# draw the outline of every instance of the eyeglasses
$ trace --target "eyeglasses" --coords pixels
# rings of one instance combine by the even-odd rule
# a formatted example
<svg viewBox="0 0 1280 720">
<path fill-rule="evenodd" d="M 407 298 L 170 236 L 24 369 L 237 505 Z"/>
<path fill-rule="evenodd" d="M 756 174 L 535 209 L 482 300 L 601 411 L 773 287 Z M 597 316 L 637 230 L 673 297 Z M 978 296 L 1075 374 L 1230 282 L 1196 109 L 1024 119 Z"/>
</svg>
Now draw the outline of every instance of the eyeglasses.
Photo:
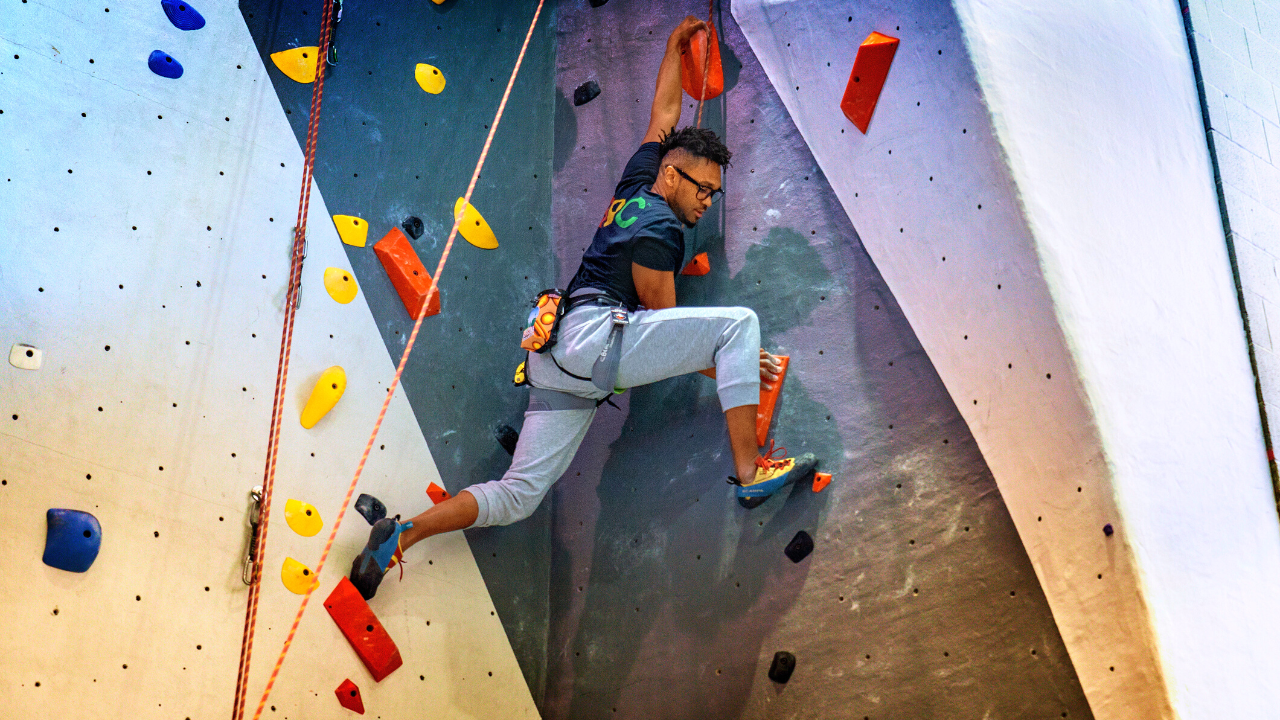
<svg viewBox="0 0 1280 720">
<path fill-rule="evenodd" d="M 673 165 L 668 165 L 668 167 L 672 167 L 679 175 L 697 187 L 696 195 L 699 200 L 706 200 L 709 196 L 713 203 L 724 195 L 723 190 L 711 188 L 700 183 L 679 168 Z"/>
</svg>

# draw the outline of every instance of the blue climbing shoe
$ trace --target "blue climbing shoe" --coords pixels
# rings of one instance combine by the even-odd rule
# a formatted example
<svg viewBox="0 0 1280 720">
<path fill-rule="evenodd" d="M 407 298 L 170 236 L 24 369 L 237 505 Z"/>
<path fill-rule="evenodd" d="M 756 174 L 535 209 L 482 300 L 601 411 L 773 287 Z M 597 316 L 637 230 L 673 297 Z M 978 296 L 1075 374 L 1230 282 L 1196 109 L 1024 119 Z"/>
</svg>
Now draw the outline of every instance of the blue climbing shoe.
<svg viewBox="0 0 1280 720">
<path fill-rule="evenodd" d="M 366 546 L 353 562 L 350 579 L 365 600 L 373 598 L 383 577 L 393 562 L 400 560 L 399 538 L 405 529 L 412 527 L 412 522 L 400 523 L 398 515 L 394 518 L 382 518 L 373 525 Z"/>
<path fill-rule="evenodd" d="M 748 483 L 736 478 L 730 478 L 730 483 L 737 486 L 736 494 L 741 505 L 749 509 L 757 507 L 784 486 L 804 478 L 815 471 L 818 465 L 818 459 L 813 453 L 807 453 L 796 458 L 779 458 L 774 455 L 786 452 L 784 447 L 774 448 L 771 441 L 769 451 L 756 460 L 756 475 Z"/>
</svg>

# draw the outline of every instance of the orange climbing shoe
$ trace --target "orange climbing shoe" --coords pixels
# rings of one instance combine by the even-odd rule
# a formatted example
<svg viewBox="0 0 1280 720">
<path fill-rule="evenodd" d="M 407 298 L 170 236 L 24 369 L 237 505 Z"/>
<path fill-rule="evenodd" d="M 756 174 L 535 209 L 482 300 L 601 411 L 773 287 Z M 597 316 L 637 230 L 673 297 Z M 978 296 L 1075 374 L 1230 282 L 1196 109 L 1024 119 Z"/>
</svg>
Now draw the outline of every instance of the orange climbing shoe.
<svg viewBox="0 0 1280 720">
<path fill-rule="evenodd" d="M 736 494 L 740 504 L 747 508 L 757 507 L 773 494 L 783 487 L 807 476 L 816 470 L 818 463 L 817 457 L 810 452 L 796 458 L 774 457 L 785 452 L 785 447 L 774 448 L 772 440 L 769 451 L 756 459 L 756 474 L 748 483 L 732 477 L 729 482 L 737 486 Z"/>
</svg>

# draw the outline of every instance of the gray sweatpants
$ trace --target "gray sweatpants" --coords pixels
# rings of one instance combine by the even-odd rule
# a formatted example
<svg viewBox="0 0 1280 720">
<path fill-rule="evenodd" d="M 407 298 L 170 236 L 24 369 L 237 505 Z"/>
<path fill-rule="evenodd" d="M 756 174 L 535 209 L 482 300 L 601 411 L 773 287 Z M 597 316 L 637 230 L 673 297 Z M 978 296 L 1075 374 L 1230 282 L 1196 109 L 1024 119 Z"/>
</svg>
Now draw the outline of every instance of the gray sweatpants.
<svg viewBox="0 0 1280 720">
<path fill-rule="evenodd" d="M 627 389 L 715 366 L 718 395 L 723 409 L 758 404 L 760 331 L 755 311 L 739 307 L 692 308 L 637 311 L 629 314 L 630 324 L 625 328 L 617 384 Z M 596 411 L 595 401 L 608 395 L 588 381 L 576 379 L 559 370 L 547 354 L 530 354 L 526 368 L 532 389 L 529 406 L 511 466 L 502 478 L 463 489 L 474 496 L 480 509 L 474 527 L 510 524 L 531 515 L 555 481 L 566 471 L 585 436 Z M 585 306 L 573 310 L 562 320 L 557 345 L 550 352 L 565 370 L 587 378 L 612 329 L 609 307 Z"/>
</svg>

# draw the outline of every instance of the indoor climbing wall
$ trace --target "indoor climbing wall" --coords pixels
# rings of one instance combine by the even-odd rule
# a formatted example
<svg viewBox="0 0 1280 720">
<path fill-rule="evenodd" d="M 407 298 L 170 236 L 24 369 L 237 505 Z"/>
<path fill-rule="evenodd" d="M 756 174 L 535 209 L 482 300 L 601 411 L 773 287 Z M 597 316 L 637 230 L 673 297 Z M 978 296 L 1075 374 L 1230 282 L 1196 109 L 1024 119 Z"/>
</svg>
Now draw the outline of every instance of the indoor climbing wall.
<svg viewBox="0 0 1280 720">
<path fill-rule="evenodd" d="M 170 21 L 161 3 L 46 3 L 39 0 L 6 0 L 0 14 L 0 218 L 9 239 L 0 246 L 0 337 L 5 345 L 26 344 L 0 372 L 0 400 L 6 420 L 0 435 L 0 556 L 6 569 L 0 588 L 9 623 L 0 645 L 0 689 L 8 716 L 203 718 L 231 715 L 247 593 L 242 578 L 251 488 L 261 483 L 303 157 L 240 11 L 224 4 L 200 4 L 204 25 L 197 28 L 184 2 Z M 252 713 L 301 598 L 293 593 L 308 583 L 395 368 L 331 221 L 321 179 L 311 195 L 309 243 L 293 345 L 248 697 Z M 426 541 L 402 584 L 378 598 L 373 610 L 399 651 L 404 666 L 376 683 L 323 605 L 369 532 L 363 518 L 349 511 L 266 711 L 268 717 L 333 717 L 342 712 L 334 691 L 350 679 L 373 716 L 534 717 L 537 712 L 467 542 L 458 535 Z M 420 504 L 438 472 L 409 402 L 397 393 L 359 487 L 394 509 Z M 76 547 L 45 549 L 47 509 L 88 511 L 101 523 L 99 553 L 81 574 Z M 308 430 L 299 419 L 316 383 L 335 365 L 344 369 L 345 394 Z M 392 222 L 368 215 L 372 234 L 386 233 Z M 292 500 L 302 501 L 295 522 L 285 522 Z M 336 122 L 325 131 L 340 137 L 351 130 Z"/>
<path fill-rule="evenodd" d="M 1074 1 L 1054 5 L 971 2 L 883 7 L 747 0 L 733 4 L 735 17 L 970 428 L 1010 510 L 1096 718 L 1273 716 L 1273 607 L 1280 593 L 1280 539 L 1255 394 L 1185 37 L 1176 4 L 1155 0 L 1116 7 Z M 874 29 L 903 38 L 865 137 L 830 99 L 858 81 L 858 43 Z"/>
<path fill-rule="evenodd" d="M 537 3 L 459 0 L 443 2 L 346 0 L 335 30 L 335 50 L 327 78 L 315 175 L 332 213 L 362 218 L 369 223 L 369 247 L 409 215 L 422 219 L 424 234 L 410 243 L 432 273 L 452 225 L 454 203 L 464 193 Z M 403 388 L 449 491 L 501 476 L 511 459 L 494 437 L 497 427 L 520 426 L 528 394 L 510 383 L 521 356 L 518 345 L 529 299 L 555 281 L 549 243 L 554 3 L 542 12 L 472 202 L 496 234 L 497 249 L 482 249 L 458 239 L 441 283 L 440 314 L 426 320 L 405 371 Z M 549 566 L 550 517 L 545 508 L 518 525 L 467 532 L 470 544 L 535 698 L 544 682 Z M 311 87 L 288 79 L 270 59 L 271 54 L 317 42 L 321 4 L 241 0 L 241 9 L 299 145 L 305 141 Z M 346 247 L 348 257 L 390 356 L 398 361 L 413 322 L 371 248 Z M 411 516 L 425 509 L 429 500 L 420 492 L 401 505 L 389 505 L 390 512 Z M 443 75 L 443 88 L 416 82 L 416 65 L 429 65 Z M 393 602 L 417 602 L 407 588 L 383 591 Z M 422 472 L 409 475 L 416 488 Z"/>
<path fill-rule="evenodd" d="M 627 392 L 622 412 L 603 407 L 574 465 L 556 488 L 548 690 L 545 718 L 758 718 L 1091 717 L 1091 713 L 1024 548 L 974 438 L 912 328 L 740 29 L 725 7 L 718 13 L 726 92 L 704 107 L 704 124 L 723 133 L 735 158 L 725 177 L 726 198 L 705 217 L 687 254 L 708 252 L 711 274 L 677 279 L 681 305 L 749 305 L 760 315 L 765 349 L 791 357 L 772 436 L 792 454 L 814 451 L 835 479 L 819 494 L 806 482 L 750 511 L 739 506 L 724 479 L 733 470 L 713 381 L 694 375 Z M 686 14 L 705 16 L 705 2 L 663 2 L 661 10 L 637 15 L 629 2 L 561 7 L 558 22 L 555 230 L 561 283 L 571 276 L 627 159 L 644 133 L 656 70 L 668 32 Z M 947 37 L 949 51 L 938 71 L 969 77 L 959 93 L 977 94 L 953 19 L 923 13 L 908 27 L 874 26 L 884 32 Z M 848 50 L 822 60 L 847 78 L 857 45 L 872 28 L 862 24 L 848 30 Z M 766 676 L 778 651 L 795 655 L 795 672 L 784 686 Z M 800 530 L 812 536 L 815 550 L 797 564 L 783 552 Z M 573 107 L 574 89 L 592 79 L 601 87 L 598 99 Z M 921 128 L 935 128 L 947 115 L 936 105 L 915 120 Z M 684 123 L 693 123 L 698 109 L 686 95 Z M 948 191 L 963 199 L 975 189 L 951 185 Z M 839 93 L 818 100 L 838 112 Z M 1000 181 L 976 168 L 981 183 Z"/>
</svg>

